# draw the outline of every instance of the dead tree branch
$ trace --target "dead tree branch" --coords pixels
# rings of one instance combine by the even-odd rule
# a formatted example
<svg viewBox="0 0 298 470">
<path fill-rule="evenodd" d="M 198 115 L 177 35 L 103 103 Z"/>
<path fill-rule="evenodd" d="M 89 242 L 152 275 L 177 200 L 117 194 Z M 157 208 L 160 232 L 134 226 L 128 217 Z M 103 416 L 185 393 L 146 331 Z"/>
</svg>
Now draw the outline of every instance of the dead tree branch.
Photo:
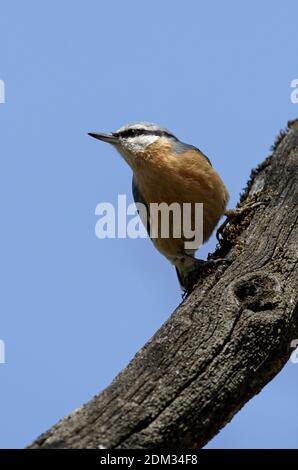
<svg viewBox="0 0 298 470">
<path fill-rule="evenodd" d="M 256 394 L 277 374 L 287 361 L 291 352 L 290 341 L 298 336 L 298 121 L 290 122 L 288 131 L 280 135 L 273 149 L 273 154 L 254 170 L 240 201 L 240 207 L 250 201 L 265 201 L 265 205 L 239 216 L 225 227 L 221 243 L 215 255 L 228 259 L 230 263 L 204 275 L 192 293 L 178 308 L 148 343 L 139 351 L 131 362 L 114 380 L 108 388 L 39 437 L 30 447 L 35 448 L 187 448 L 201 448 L 223 427 L 248 400 Z"/>
</svg>

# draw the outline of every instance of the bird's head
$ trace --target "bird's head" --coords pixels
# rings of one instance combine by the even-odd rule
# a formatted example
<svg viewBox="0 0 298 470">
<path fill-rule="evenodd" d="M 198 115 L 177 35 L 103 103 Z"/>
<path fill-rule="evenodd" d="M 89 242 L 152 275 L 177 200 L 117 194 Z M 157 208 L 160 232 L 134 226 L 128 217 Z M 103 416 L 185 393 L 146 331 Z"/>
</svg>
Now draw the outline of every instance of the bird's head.
<svg viewBox="0 0 298 470">
<path fill-rule="evenodd" d="M 137 156 L 147 151 L 149 146 L 158 141 L 168 142 L 172 144 L 178 140 L 170 131 L 155 124 L 151 123 L 140 122 L 138 123 L 131 123 L 110 134 L 96 133 L 89 133 L 90 136 L 108 143 L 112 144 L 132 167 L 133 166 L 134 161 Z"/>
</svg>

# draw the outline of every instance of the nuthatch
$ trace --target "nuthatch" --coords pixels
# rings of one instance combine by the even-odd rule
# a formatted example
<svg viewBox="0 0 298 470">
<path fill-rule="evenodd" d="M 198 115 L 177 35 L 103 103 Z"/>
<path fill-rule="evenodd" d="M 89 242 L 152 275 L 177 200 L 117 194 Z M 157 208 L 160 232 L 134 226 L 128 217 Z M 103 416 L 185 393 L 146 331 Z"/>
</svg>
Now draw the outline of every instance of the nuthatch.
<svg viewBox="0 0 298 470">
<path fill-rule="evenodd" d="M 164 203 L 171 204 L 177 201 L 181 206 L 185 203 L 203 203 L 203 243 L 208 240 L 221 217 L 224 213 L 229 197 L 227 189 L 219 176 L 212 166 L 210 161 L 198 148 L 182 142 L 169 131 L 155 124 L 139 122 L 127 125 L 110 134 L 94 133 L 89 133 L 90 136 L 111 144 L 115 147 L 132 169 L 133 173 L 132 189 L 135 202 L 144 204 L 148 207 L 152 203 Z M 185 249 L 185 239 L 182 235 L 179 239 L 173 237 L 165 238 L 159 237 L 151 239 L 155 246 L 176 268 L 181 287 L 188 291 L 194 283 L 194 278 L 205 264 L 210 262 L 195 259 L 195 249 L 189 250 Z M 148 231 L 150 221 L 143 221 Z"/>
</svg>

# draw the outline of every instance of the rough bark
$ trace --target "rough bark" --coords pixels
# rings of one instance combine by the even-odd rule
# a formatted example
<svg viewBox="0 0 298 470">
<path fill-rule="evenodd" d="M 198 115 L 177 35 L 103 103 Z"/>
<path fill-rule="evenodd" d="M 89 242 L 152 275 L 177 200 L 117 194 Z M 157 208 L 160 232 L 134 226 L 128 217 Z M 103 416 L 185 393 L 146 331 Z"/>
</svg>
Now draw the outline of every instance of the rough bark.
<svg viewBox="0 0 298 470">
<path fill-rule="evenodd" d="M 176 448 L 199 448 L 205 445 L 235 414 L 248 400 L 256 394 L 277 374 L 287 361 L 291 352 L 291 340 L 298 337 L 298 167 L 298 121 L 290 122 L 288 131 L 280 134 L 273 148 L 273 154 L 253 171 L 245 191 L 240 200 L 240 206 L 251 200 L 267 202 L 263 206 L 239 216 L 227 226 L 215 255 L 224 256 L 231 262 L 205 274 L 189 297 L 185 299 L 148 343 L 139 351 L 130 363 L 114 380 L 110 386 L 38 438 L 30 447 L 35 448 Z"/>
</svg>

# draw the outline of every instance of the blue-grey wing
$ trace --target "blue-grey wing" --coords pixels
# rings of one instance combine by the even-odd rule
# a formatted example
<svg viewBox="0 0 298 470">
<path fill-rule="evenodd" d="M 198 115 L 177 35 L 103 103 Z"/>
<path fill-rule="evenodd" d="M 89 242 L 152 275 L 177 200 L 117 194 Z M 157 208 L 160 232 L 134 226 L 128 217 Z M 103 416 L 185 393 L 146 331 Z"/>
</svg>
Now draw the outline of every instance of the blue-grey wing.
<svg viewBox="0 0 298 470">
<path fill-rule="evenodd" d="M 185 143 L 178 140 L 173 144 L 173 148 L 174 148 L 176 153 L 178 154 L 190 149 L 195 150 L 208 161 L 211 167 L 212 165 L 210 159 L 198 148 L 192 145 L 188 144 Z"/>
<path fill-rule="evenodd" d="M 135 177 L 133 177 L 132 182 L 132 192 L 134 200 L 136 204 L 142 204 L 146 207 L 146 211 L 138 210 L 139 215 L 142 222 L 144 226 L 148 233 L 149 235 L 150 233 L 150 226 L 149 213 L 149 209 L 148 205 L 138 187 L 136 182 Z"/>
</svg>

